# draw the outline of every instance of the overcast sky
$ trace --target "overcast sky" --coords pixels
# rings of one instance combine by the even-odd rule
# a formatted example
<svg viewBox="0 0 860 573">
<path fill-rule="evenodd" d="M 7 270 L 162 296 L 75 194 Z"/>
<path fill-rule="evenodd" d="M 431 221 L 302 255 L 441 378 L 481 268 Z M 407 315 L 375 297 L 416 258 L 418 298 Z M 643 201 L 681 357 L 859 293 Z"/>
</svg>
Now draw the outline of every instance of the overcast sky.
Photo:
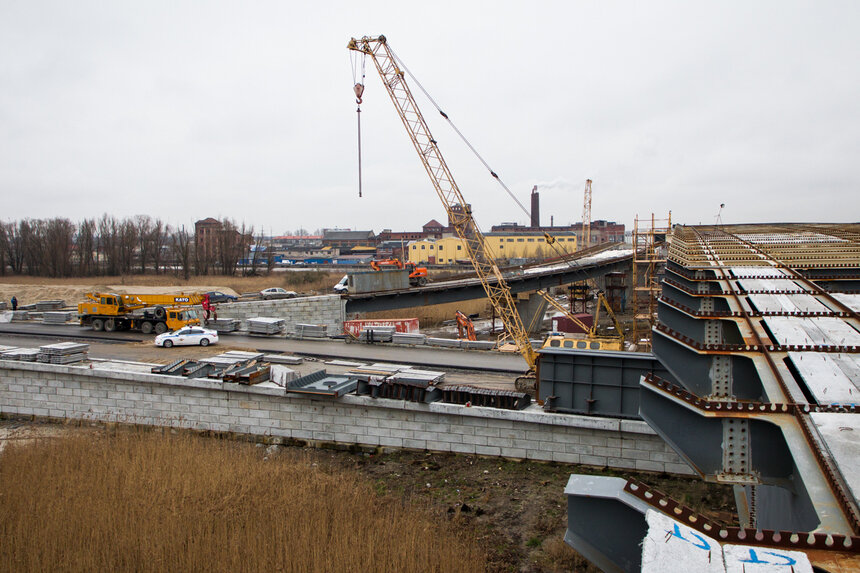
<svg viewBox="0 0 860 573">
<path fill-rule="evenodd" d="M 385 34 L 395 52 L 525 205 L 533 184 L 541 191 L 542 223 L 560 225 L 581 220 L 585 179 L 593 179 L 592 217 L 632 224 L 635 215 L 671 216 L 678 223 L 713 223 L 721 202 L 723 222 L 860 221 L 860 2 L 723 1 L 719 2 L 464 2 L 115 2 L 0 0 L 0 220 L 62 216 L 78 220 L 107 212 L 122 217 L 147 213 L 186 226 L 206 216 L 228 217 L 276 234 L 301 227 L 412 230 L 433 218 L 446 221 L 443 208 L 370 61 L 362 110 L 363 198 L 359 198 L 356 121 L 351 60 L 346 45 L 351 37 Z M 528 220 L 422 97 L 418 102 L 463 193 L 483 230 L 502 221 Z"/>
</svg>

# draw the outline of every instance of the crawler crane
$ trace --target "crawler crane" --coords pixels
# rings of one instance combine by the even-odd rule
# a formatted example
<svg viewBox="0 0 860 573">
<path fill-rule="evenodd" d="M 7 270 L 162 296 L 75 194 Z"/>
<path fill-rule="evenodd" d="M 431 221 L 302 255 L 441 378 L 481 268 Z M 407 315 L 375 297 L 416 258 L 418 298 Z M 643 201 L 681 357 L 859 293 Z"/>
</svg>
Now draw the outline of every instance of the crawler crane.
<svg viewBox="0 0 860 573">
<path fill-rule="evenodd" d="M 528 366 L 526 377 L 534 377 L 538 355 L 532 346 L 525 328 L 515 306 L 515 301 L 497 262 L 488 247 L 486 239 L 474 220 L 471 211 L 452 175 L 405 80 L 405 74 L 384 36 L 353 38 L 348 45 L 348 49 L 358 52 L 372 60 L 446 211 L 456 234 L 462 241 L 469 259 L 482 285 L 491 304 Z M 356 83 L 355 94 L 360 105 L 364 88 L 363 84 Z"/>
</svg>

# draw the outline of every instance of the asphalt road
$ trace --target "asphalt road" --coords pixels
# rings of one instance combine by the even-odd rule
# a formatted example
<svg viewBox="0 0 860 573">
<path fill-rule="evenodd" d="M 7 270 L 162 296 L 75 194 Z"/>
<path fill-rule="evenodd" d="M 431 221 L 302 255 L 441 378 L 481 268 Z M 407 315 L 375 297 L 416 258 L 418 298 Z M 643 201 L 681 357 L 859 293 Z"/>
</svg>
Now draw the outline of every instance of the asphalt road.
<svg viewBox="0 0 860 573">
<path fill-rule="evenodd" d="M 235 347 L 245 347 L 268 353 L 284 353 L 323 358 L 402 363 L 435 368 L 521 374 L 526 371 L 526 364 L 520 354 L 504 354 L 496 352 L 459 350 L 439 348 L 394 346 L 383 343 L 369 344 L 336 340 L 297 340 L 278 337 L 250 336 L 238 334 L 223 334 L 220 339 L 220 344 Z M 71 340 L 90 343 L 90 354 L 96 358 L 135 360 L 135 347 L 126 343 L 145 343 L 155 337 L 132 332 L 99 333 L 87 328 L 69 325 L 45 325 L 33 323 L 16 322 L 0 324 L 0 345 L 35 347 L 60 341 Z"/>
</svg>

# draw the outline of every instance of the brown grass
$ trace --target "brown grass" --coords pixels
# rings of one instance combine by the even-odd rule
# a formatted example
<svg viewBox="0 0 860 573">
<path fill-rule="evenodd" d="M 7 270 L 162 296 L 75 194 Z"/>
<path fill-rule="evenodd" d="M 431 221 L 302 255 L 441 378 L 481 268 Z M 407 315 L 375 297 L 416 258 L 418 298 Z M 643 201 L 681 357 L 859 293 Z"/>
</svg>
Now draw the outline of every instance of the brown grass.
<svg viewBox="0 0 860 573">
<path fill-rule="evenodd" d="M 484 555 L 473 540 L 433 524 L 426 509 L 406 506 L 399 500 L 379 496 L 354 473 L 316 467 L 300 452 L 283 451 L 265 456 L 265 450 L 246 444 L 131 430 L 112 436 L 79 435 L 27 445 L 10 444 L 2 454 L 0 473 L 0 571 L 87 570 L 242 571 L 475 571 L 483 568 Z"/>
</svg>

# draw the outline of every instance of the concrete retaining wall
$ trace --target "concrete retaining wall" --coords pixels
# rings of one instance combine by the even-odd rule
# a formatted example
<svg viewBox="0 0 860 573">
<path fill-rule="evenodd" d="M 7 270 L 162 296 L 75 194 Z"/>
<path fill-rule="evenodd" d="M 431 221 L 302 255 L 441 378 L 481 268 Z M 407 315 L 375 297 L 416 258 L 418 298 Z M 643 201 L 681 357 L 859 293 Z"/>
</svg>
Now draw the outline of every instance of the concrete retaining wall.
<svg viewBox="0 0 860 573">
<path fill-rule="evenodd" d="M 168 376 L 22 362 L 1 362 L 0 367 L 0 414 L 77 419 L 165 426 L 286 438 L 314 443 L 329 442 L 391 448 L 403 448 L 541 460 L 691 475 L 691 470 L 644 422 L 548 413 L 535 406 L 519 412 L 438 403 L 420 404 L 350 395 L 334 401 L 284 394 L 283 390 L 245 386 L 206 380 L 191 380 Z"/>
<path fill-rule="evenodd" d="M 272 317 L 285 319 L 287 332 L 295 332 L 295 324 L 303 323 L 320 324 L 327 324 L 329 334 L 338 334 L 342 332 L 345 315 L 345 300 L 341 299 L 339 295 L 323 295 L 317 296 L 265 301 L 259 301 L 237 302 L 217 305 L 218 318 L 236 318 L 242 321 L 241 328 L 246 330 L 248 318 L 265 317 Z"/>
</svg>

